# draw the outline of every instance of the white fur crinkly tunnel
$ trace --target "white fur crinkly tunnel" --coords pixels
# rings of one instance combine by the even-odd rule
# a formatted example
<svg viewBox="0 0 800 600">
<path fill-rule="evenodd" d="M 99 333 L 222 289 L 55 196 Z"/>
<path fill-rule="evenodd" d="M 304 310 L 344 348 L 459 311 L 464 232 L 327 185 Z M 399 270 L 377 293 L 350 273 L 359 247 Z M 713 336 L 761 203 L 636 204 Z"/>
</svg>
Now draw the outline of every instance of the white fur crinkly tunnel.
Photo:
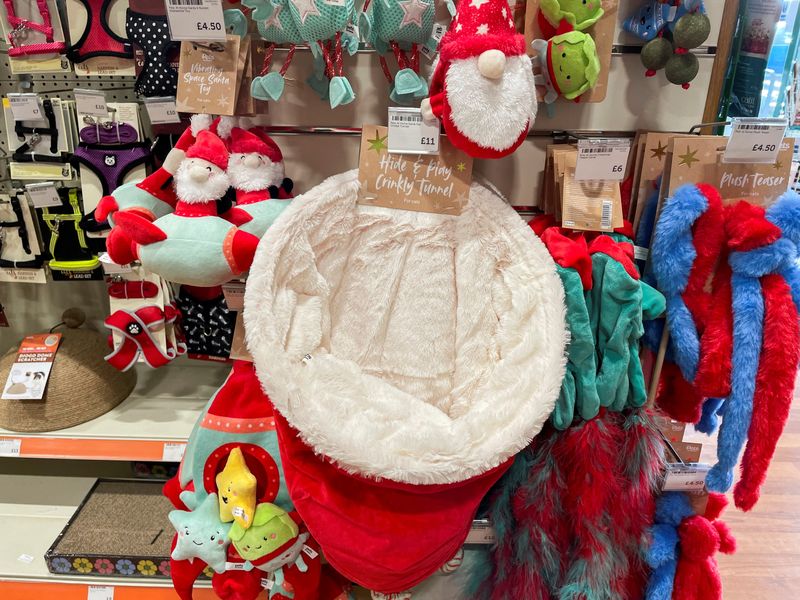
<svg viewBox="0 0 800 600">
<path fill-rule="evenodd" d="M 501 197 L 475 183 L 460 216 L 361 206 L 356 170 L 332 177 L 292 202 L 261 240 L 247 283 L 244 314 L 247 340 L 262 385 L 274 404 L 285 475 L 295 506 L 332 565 L 344 575 L 372 590 L 388 593 L 409 589 L 448 561 L 464 541 L 479 501 L 546 421 L 556 401 L 564 372 L 567 337 L 563 290 L 551 256 L 529 227 Z"/>
</svg>

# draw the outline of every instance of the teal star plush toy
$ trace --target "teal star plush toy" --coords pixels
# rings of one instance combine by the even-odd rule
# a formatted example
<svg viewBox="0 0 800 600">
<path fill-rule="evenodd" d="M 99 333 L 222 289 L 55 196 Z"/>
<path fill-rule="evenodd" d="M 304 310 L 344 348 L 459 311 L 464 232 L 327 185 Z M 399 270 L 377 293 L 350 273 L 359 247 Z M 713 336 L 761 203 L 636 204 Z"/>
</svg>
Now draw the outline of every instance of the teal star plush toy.
<svg viewBox="0 0 800 600">
<path fill-rule="evenodd" d="M 218 573 L 225 572 L 227 546 L 229 542 L 228 535 L 232 524 L 221 523 L 219 516 L 219 505 L 217 495 L 213 493 L 208 495 L 198 507 L 191 512 L 176 510 L 170 512 L 168 518 L 175 528 L 178 534 L 175 547 L 171 555 L 173 560 L 191 560 L 198 557 Z"/>
</svg>

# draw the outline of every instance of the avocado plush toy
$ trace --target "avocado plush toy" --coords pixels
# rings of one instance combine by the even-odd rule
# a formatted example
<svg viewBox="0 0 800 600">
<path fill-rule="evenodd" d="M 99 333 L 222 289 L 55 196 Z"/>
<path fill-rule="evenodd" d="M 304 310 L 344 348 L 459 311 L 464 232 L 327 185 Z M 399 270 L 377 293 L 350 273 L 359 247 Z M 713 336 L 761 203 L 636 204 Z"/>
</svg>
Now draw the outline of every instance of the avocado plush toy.
<svg viewBox="0 0 800 600">
<path fill-rule="evenodd" d="M 537 53 L 533 60 L 539 63 L 541 73 L 536 75 L 536 84 L 544 86 L 546 91 L 544 99 L 546 104 L 552 104 L 559 95 L 569 100 L 575 100 L 596 85 L 600 72 L 600 64 L 594 41 L 589 35 L 579 31 L 572 31 L 554 37 L 548 40 L 534 40 L 531 45 Z"/>
</svg>

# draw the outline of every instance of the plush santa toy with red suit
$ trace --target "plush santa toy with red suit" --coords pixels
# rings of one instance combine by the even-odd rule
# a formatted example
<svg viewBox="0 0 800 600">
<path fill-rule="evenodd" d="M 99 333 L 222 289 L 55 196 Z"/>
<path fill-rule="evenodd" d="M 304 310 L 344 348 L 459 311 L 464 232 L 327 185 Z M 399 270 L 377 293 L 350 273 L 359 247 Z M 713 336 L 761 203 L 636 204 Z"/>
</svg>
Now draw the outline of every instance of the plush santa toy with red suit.
<svg viewBox="0 0 800 600">
<path fill-rule="evenodd" d="M 423 118 L 430 123 L 435 116 L 442 122 L 449 139 L 454 146 L 477 158 L 499 158 L 510 154 L 522 143 L 537 112 L 536 93 L 531 61 L 526 52 L 524 37 L 516 32 L 507 0 L 460 0 L 457 13 L 439 46 L 439 60 L 431 81 L 429 98 L 422 101 L 421 107 Z"/>
</svg>

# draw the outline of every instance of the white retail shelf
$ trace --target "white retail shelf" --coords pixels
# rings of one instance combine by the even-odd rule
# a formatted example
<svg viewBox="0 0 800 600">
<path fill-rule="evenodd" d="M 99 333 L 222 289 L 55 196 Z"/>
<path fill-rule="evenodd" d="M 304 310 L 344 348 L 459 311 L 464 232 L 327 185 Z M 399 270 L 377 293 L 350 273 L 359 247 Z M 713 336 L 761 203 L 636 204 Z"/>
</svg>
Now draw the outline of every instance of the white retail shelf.
<svg viewBox="0 0 800 600">
<path fill-rule="evenodd" d="M 181 362 L 155 370 L 138 366 L 138 383 L 132 394 L 119 405 L 107 413 L 91 421 L 59 431 L 36 433 L 14 432 L 0 428 L 0 456 L 13 457 L 86 459 L 108 460 L 179 461 L 181 449 L 175 445 L 185 443 L 203 407 L 223 381 L 230 367 L 211 363 L 198 365 Z"/>
</svg>

